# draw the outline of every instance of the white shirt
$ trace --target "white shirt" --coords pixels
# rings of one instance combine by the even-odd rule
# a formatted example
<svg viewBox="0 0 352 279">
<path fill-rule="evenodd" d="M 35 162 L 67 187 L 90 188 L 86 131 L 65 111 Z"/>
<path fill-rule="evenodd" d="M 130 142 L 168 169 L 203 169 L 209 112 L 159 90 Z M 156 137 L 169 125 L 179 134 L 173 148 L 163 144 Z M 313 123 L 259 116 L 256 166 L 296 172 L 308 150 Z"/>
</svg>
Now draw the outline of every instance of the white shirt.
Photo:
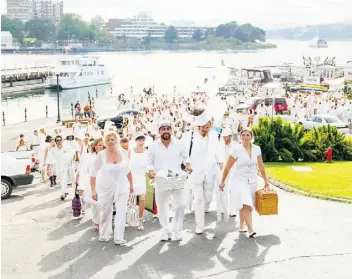
<svg viewBox="0 0 352 279">
<path fill-rule="evenodd" d="M 51 151 L 51 153 L 57 165 L 58 170 L 59 169 L 68 167 L 71 162 L 72 162 L 74 153 L 72 149 L 67 145 L 63 144 L 62 148 L 60 150 L 56 145 Z"/>
<path fill-rule="evenodd" d="M 183 146 L 180 141 L 173 137 L 172 136 L 169 146 L 167 147 L 162 143 L 161 139 L 155 140 L 148 149 L 148 154 L 147 167 L 148 171 L 153 170 L 157 172 L 160 170 L 170 170 L 176 172 L 181 172 L 181 163 L 189 163 L 189 158 L 187 150 Z"/>
</svg>

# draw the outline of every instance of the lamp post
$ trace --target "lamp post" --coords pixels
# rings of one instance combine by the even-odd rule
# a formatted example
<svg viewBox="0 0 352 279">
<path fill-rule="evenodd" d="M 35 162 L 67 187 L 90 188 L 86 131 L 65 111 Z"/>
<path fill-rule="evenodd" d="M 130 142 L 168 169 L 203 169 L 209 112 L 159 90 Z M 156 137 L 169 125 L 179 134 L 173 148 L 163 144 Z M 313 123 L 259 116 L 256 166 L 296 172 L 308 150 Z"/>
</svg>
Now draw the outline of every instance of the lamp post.
<svg viewBox="0 0 352 279">
<path fill-rule="evenodd" d="M 56 72 L 57 82 L 57 101 L 58 117 L 56 123 L 57 123 L 61 122 L 60 115 L 60 109 L 59 98 L 60 100 L 59 91 L 59 77 L 60 73 L 58 72 Z"/>
</svg>

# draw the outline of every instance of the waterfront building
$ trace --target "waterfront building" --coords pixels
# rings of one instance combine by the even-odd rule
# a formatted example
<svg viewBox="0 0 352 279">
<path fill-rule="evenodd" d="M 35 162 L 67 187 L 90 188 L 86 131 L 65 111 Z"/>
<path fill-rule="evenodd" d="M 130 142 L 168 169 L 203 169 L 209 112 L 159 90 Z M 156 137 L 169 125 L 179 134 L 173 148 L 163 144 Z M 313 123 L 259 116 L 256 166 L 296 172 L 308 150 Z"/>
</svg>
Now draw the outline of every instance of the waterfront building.
<svg viewBox="0 0 352 279">
<path fill-rule="evenodd" d="M 18 19 L 23 21 L 27 21 L 33 18 L 33 1 L 31 0 L 7 0 L 7 12 L 6 16 L 12 19 Z"/>
<path fill-rule="evenodd" d="M 7 31 L 1 31 L 1 48 L 4 49 L 12 49 L 13 47 L 13 38 L 11 33 Z"/>
<path fill-rule="evenodd" d="M 51 20 L 57 22 L 59 22 L 63 14 L 63 1 L 57 0 L 34 0 L 33 3 L 33 16 L 34 18 Z"/>
<path fill-rule="evenodd" d="M 117 37 L 142 38 L 147 37 L 156 38 L 160 38 L 164 37 L 165 32 L 168 27 L 166 24 L 160 23 L 155 22 L 153 18 L 148 14 L 144 13 L 140 13 L 131 19 L 120 24 L 115 30 L 111 32 Z M 200 29 L 205 29 L 201 27 L 185 26 L 175 26 L 176 29 L 180 38 L 191 38 L 195 30 Z"/>
</svg>

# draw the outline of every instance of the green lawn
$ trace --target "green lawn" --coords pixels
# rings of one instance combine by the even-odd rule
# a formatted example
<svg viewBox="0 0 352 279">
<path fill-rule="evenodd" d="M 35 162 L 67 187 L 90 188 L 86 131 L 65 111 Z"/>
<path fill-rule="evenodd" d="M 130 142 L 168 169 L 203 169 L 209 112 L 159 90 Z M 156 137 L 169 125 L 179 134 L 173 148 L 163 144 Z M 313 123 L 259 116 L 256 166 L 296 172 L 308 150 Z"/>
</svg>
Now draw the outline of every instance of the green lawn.
<svg viewBox="0 0 352 279">
<path fill-rule="evenodd" d="M 265 167 L 268 174 L 273 178 L 298 189 L 311 193 L 348 199 L 352 199 L 352 162 L 335 162 L 331 163 L 265 163 Z M 292 168 L 296 166 L 305 167 L 309 167 L 313 169 L 313 171 L 297 171 Z"/>
</svg>

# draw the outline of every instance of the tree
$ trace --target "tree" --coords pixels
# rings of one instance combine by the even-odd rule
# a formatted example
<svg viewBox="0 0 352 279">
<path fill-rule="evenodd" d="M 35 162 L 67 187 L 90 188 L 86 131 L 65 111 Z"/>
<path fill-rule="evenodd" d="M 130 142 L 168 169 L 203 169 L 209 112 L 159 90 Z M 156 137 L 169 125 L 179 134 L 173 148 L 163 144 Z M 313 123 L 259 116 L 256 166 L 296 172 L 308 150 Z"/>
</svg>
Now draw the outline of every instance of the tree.
<svg viewBox="0 0 352 279">
<path fill-rule="evenodd" d="M 215 33 L 217 37 L 221 37 L 228 38 L 235 37 L 236 29 L 237 31 L 238 26 L 236 22 L 229 22 L 231 23 L 222 24 L 217 27 Z"/>
<path fill-rule="evenodd" d="M 55 33 L 56 31 L 56 27 L 53 21 L 41 19 L 32 19 L 25 23 L 25 24 L 24 28 L 26 33 L 26 37 L 35 38 L 39 40 L 48 41 L 46 40 L 51 40 L 55 39 L 56 35 Z"/>
<path fill-rule="evenodd" d="M 13 37 L 21 41 L 23 41 L 22 40 L 24 36 L 24 25 L 22 21 L 17 19 L 11 19 L 7 17 L 2 15 L 1 18 L 1 31 L 7 31 L 11 33 Z"/>
<path fill-rule="evenodd" d="M 178 38 L 178 33 L 175 27 L 173 26 L 169 26 L 166 30 L 164 35 L 164 39 L 167 41 L 172 42 Z"/>
<path fill-rule="evenodd" d="M 59 27 L 58 34 L 59 39 L 64 40 L 70 40 L 73 38 L 75 38 L 79 40 L 89 40 L 90 35 L 89 30 L 90 32 L 89 27 L 87 23 L 83 21 L 80 15 L 68 13 L 63 15 L 60 21 Z"/>
<path fill-rule="evenodd" d="M 253 42 L 257 40 L 261 41 L 265 41 L 265 31 L 259 28 L 255 27 L 250 24 L 245 24 L 238 26 L 238 27 L 235 33 L 235 38 L 243 42 Z"/>
<path fill-rule="evenodd" d="M 203 35 L 203 31 L 199 29 L 198 29 L 196 30 L 195 30 L 192 36 L 192 39 L 197 40 L 195 41 L 200 41 L 202 39 Z"/>
</svg>

